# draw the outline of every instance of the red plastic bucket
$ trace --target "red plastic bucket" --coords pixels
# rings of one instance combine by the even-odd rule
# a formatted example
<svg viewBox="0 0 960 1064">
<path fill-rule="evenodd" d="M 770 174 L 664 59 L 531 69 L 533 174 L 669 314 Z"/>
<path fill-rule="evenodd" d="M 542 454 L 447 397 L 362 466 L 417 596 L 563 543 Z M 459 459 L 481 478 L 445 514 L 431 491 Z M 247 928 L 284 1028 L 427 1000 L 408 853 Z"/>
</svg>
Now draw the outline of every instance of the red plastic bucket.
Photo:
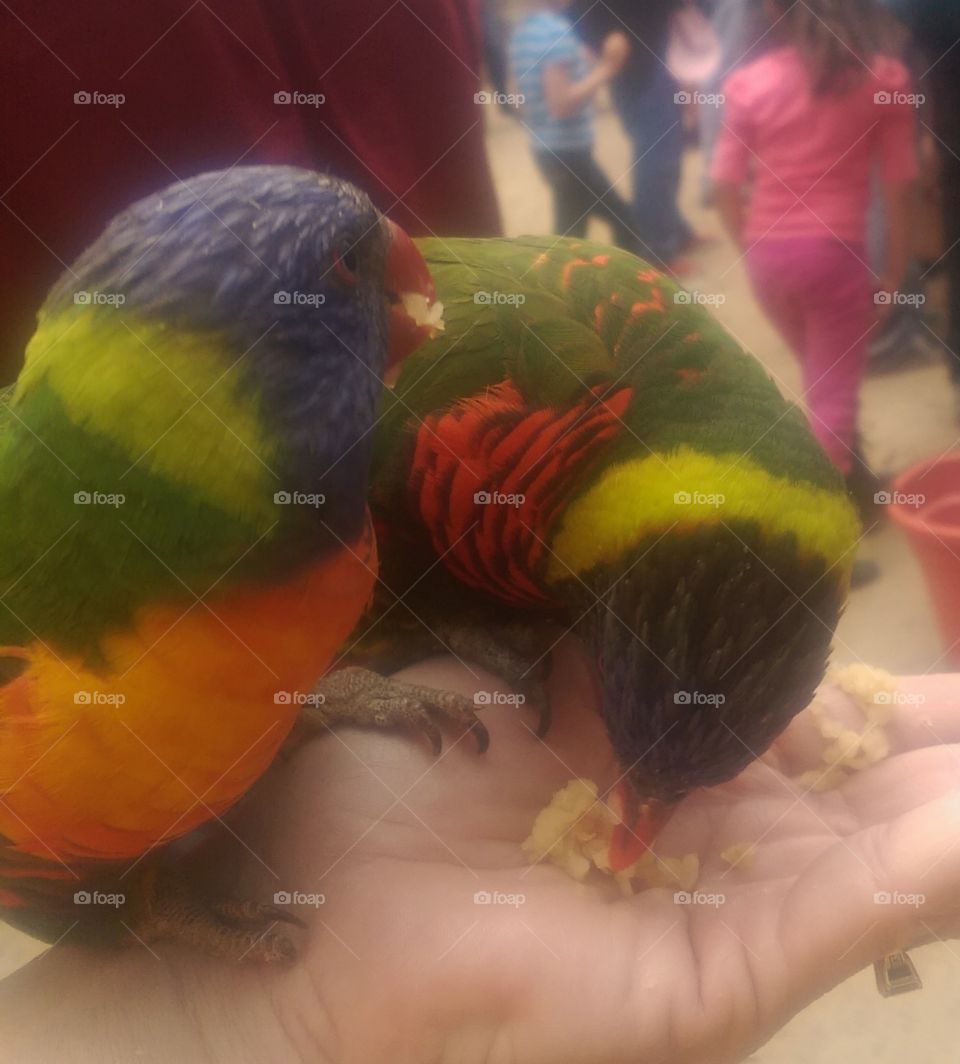
<svg viewBox="0 0 960 1064">
<path fill-rule="evenodd" d="M 947 650 L 946 656 L 953 665 L 960 666 L 960 450 L 920 463 L 898 475 L 888 499 L 877 499 L 889 503 L 891 518 L 904 529 L 923 571 Z"/>
</svg>

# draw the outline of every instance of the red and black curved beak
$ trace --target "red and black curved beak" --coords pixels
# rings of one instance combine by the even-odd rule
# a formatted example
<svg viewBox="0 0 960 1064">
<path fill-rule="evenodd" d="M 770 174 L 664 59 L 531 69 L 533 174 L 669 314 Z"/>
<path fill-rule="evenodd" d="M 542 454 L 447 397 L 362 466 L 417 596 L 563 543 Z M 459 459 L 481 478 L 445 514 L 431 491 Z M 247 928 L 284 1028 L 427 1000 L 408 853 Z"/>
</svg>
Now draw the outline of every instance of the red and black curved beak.
<svg viewBox="0 0 960 1064">
<path fill-rule="evenodd" d="M 621 820 L 613 829 L 608 855 L 610 866 L 614 872 L 620 872 L 632 865 L 651 847 L 654 840 L 673 812 L 674 806 L 653 798 L 642 802 L 632 787 L 626 780 L 621 780 L 614 786 L 615 808 Z"/>
<path fill-rule="evenodd" d="M 387 254 L 385 273 L 385 286 L 390 303 L 390 332 L 387 359 L 387 370 L 391 369 L 423 343 L 443 330 L 442 305 L 437 302 L 435 287 L 427 263 L 409 235 L 395 223 L 384 218 L 390 241 Z"/>
</svg>

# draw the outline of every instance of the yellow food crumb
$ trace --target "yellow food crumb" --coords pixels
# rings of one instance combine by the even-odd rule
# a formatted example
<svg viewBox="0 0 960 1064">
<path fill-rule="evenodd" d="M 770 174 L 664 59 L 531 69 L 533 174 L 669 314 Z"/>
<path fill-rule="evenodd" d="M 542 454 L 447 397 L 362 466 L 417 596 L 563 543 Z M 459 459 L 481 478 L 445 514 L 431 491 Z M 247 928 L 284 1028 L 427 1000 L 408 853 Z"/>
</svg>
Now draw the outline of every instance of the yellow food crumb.
<svg viewBox="0 0 960 1064">
<path fill-rule="evenodd" d="M 856 701 L 868 716 L 872 719 L 882 718 L 881 723 L 889 719 L 892 702 L 892 695 L 896 692 L 898 684 L 895 676 L 885 670 L 873 666 L 858 663 L 842 667 L 829 669 L 827 679 Z"/>
<path fill-rule="evenodd" d="M 548 806 L 539 812 L 529 836 L 521 845 L 524 852 L 534 864 L 545 859 L 561 868 L 577 881 L 582 881 L 599 858 L 606 861 L 604 841 L 609 842 L 613 824 L 611 811 L 598 798 L 598 789 L 593 781 L 578 778 L 573 780 L 556 792 Z"/>
<path fill-rule="evenodd" d="M 741 842 L 726 847 L 720 854 L 720 859 L 732 868 L 738 866 L 745 870 L 752 865 L 755 853 L 754 843 Z"/>
<path fill-rule="evenodd" d="M 648 852 L 627 869 L 613 874 L 609 864 L 609 847 L 614 827 L 619 822 L 615 813 L 599 798 L 597 785 L 591 780 L 577 778 L 571 781 L 555 793 L 550 803 L 537 816 L 530 834 L 522 844 L 523 851 L 532 863 L 546 860 L 560 868 L 577 881 L 583 881 L 593 868 L 613 877 L 625 895 L 633 894 L 633 880 L 641 880 L 646 887 L 662 886 L 685 890 L 693 889 L 699 876 L 699 861 L 695 853 L 679 858 L 662 857 Z"/>
<path fill-rule="evenodd" d="M 416 325 L 429 327 L 433 337 L 444 330 L 444 305 L 437 299 L 431 304 L 423 294 L 414 292 L 402 293 L 401 300 L 404 310 L 413 320 Z"/>
<path fill-rule="evenodd" d="M 619 873 L 614 873 L 614 878 L 625 895 L 633 895 L 633 880 L 637 879 L 642 880 L 645 888 L 666 887 L 678 890 L 691 890 L 696 884 L 699 877 L 699 857 L 695 854 L 688 854 L 681 858 L 673 858 L 656 855 L 648 851 L 635 863 Z"/>
<path fill-rule="evenodd" d="M 890 746 L 884 727 L 891 715 L 898 684 L 896 678 L 885 670 L 861 663 L 829 670 L 827 679 L 855 701 L 867 720 L 863 731 L 857 731 L 828 716 L 823 706 L 815 701 L 810 708 L 810 713 L 824 739 L 829 740 L 821 755 L 823 766 L 803 773 L 794 780 L 799 786 L 819 792 L 837 788 L 854 772 L 863 770 L 889 756 Z"/>
</svg>

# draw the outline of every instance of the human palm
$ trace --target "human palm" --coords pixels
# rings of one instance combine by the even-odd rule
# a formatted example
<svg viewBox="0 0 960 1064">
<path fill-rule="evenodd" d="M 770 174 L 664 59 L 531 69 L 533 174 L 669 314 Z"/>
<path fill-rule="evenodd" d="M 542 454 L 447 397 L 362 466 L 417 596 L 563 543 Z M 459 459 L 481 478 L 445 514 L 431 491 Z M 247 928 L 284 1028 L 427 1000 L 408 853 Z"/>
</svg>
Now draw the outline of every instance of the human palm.
<svg viewBox="0 0 960 1064">
<path fill-rule="evenodd" d="M 449 737 L 443 757 L 434 761 L 425 742 L 406 737 L 347 730 L 312 743 L 264 783 L 240 815 L 236 830 L 278 878 L 251 858 L 249 889 L 324 894 L 323 903 L 296 909 L 309 926 L 301 964 L 312 991 L 287 1002 L 326 1059 L 342 1062 L 499 1061 L 601 1064 L 630 1061 L 716 1062 L 740 1060 L 811 1000 L 888 950 L 952 931 L 960 878 L 960 756 L 960 685 L 951 677 L 926 679 L 924 712 L 903 710 L 891 729 L 894 755 L 835 791 L 808 794 L 789 779 L 818 764 L 823 741 L 807 714 L 797 720 L 769 753 L 729 784 L 689 796 L 660 837 L 655 849 L 664 856 L 699 855 L 698 904 L 678 904 L 670 889 L 647 890 L 627 900 L 609 883 L 581 887 L 553 866 L 528 867 L 519 845 L 552 793 L 575 775 L 610 783 L 617 773 L 598 718 L 591 709 L 592 683 L 574 644 L 565 644 L 551 681 L 555 723 L 545 743 L 535 738 L 521 708 L 495 707 L 483 712 L 491 733 L 491 749 L 481 757 L 468 738 Z M 408 671 L 405 678 L 464 691 L 495 688 L 454 663 L 434 661 Z M 757 842 L 751 863 L 731 869 L 719 854 L 731 844 Z M 878 891 L 926 897 L 920 906 L 876 904 Z M 836 693 L 831 711 L 858 724 L 858 710 Z M 300 981 L 287 975 L 276 983 L 281 995 Z M 495 900 L 478 904 L 478 891 Z"/>
<path fill-rule="evenodd" d="M 233 966 L 173 945 L 95 955 L 65 942 L 0 986 L 0 1024 L 11 1059 L 91 1061 L 276 1062 L 315 1060 L 340 1064 L 502 1064 L 719 1063 L 740 1060 L 811 1000 L 888 950 L 955 932 L 960 906 L 960 679 L 948 675 L 903 683 L 924 705 L 900 710 L 889 728 L 893 755 L 834 791 L 807 794 L 789 780 L 819 763 L 823 740 L 809 714 L 802 714 L 768 754 L 727 785 L 688 796 L 656 842 L 658 854 L 700 857 L 699 904 L 677 904 L 671 890 L 652 889 L 624 899 L 609 881 L 581 886 L 553 866 L 527 866 L 519 844 L 554 791 L 577 775 L 608 785 L 618 774 L 592 703 L 594 687 L 580 650 L 570 639 L 559 648 L 550 687 L 555 721 L 545 743 L 535 738 L 523 709 L 497 705 L 484 710 L 492 745 L 480 756 L 469 737 L 450 736 L 439 760 L 422 737 L 344 730 L 306 743 L 255 788 L 193 870 L 254 899 L 290 896 L 305 924 L 300 959 L 291 967 Z M 462 691 L 495 690 L 494 681 L 446 660 L 419 664 L 405 678 Z M 719 854 L 735 843 L 756 843 L 753 862 L 731 870 Z M 859 711 L 837 692 L 826 692 L 831 714 L 860 727 Z M 876 904 L 878 890 L 898 896 L 905 904 Z M 496 903 L 477 904 L 476 893 L 496 894 Z M 57 1025 L 44 1020 L 56 1000 Z"/>
</svg>

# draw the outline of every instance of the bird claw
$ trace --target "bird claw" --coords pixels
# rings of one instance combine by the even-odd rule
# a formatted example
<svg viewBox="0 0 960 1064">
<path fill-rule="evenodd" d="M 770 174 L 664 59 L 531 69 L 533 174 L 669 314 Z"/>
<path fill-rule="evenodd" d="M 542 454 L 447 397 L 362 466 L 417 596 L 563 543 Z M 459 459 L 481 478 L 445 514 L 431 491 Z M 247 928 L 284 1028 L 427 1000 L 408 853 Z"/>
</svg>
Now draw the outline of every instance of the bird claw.
<svg viewBox="0 0 960 1064">
<path fill-rule="evenodd" d="M 333 673 L 320 682 L 316 690 L 321 697 L 317 703 L 304 708 L 301 718 L 312 730 L 327 729 L 339 724 L 363 727 L 417 729 L 426 734 L 436 757 L 441 754 L 443 746 L 441 723 L 447 722 L 458 726 L 462 733 L 473 733 L 478 753 L 484 753 L 489 748 L 489 731 L 479 719 L 470 700 L 454 692 L 393 680 L 365 668 L 349 667 Z"/>
<path fill-rule="evenodd" d="M 240 899 L 210 900 L 197 896 L 192 887 L 176 870 L 152 877 L 147 889 L 142 918 L 129 930 L 142 943 L 170 942 L 188 945 L 211 955 L 234 962 L 291 963 L 300 954 L 297 946 L 285 932 L 274 929 L 278 923 L 306 928 L 302 920 L 287 910 L 275 905 Z"/>
</svg>

